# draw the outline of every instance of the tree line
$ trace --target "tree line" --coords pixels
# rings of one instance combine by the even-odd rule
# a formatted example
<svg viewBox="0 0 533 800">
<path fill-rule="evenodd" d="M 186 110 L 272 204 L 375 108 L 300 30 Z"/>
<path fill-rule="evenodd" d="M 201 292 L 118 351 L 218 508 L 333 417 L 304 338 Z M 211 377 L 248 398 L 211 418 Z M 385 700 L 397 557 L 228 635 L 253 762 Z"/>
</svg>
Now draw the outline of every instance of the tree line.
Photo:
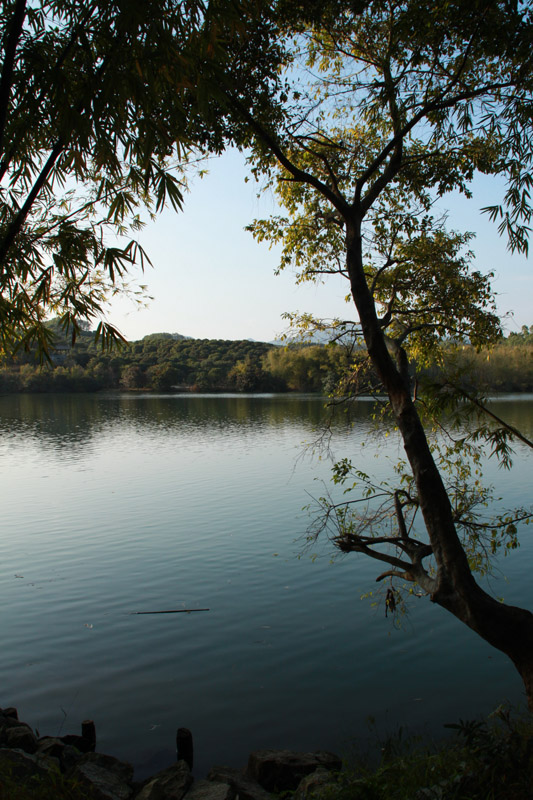
<svg viewBox="0 0 533 800">
<path fill-rule="evenodd" d="M 50 361 L 43 364 L 36 362 L 35 353 L 21 353 L 15 357 L 5 358 L 0 366 L 0 389 L 2 393 L 25 392 L 92 392 L 104 390 L 139 391 L 244 392 L 304 392 L 351 395 L 376 391 L 377 380 L 362 349 L 355 346 L 292 343 L 285 346 L 247 340 L 193 339 L 170 333 L 151 334 L 112 351 L 104 351 L 95 345 L 94 332 L 82 331 L 73 346 L 65 339 L 50 351 Z M 533 328 L 523 327 L 521 333 L 512 333 L 489 350 L 477 350 L 471 345 L 449 346 L 443 355 L 444 364 L 418 368 L 413 364 L 413 377 L 421 381 L 437 380 L 443 372 L 453 372 L 466 390 L 480 390 L 486 392 L 533 392 Z"/>
</svg>

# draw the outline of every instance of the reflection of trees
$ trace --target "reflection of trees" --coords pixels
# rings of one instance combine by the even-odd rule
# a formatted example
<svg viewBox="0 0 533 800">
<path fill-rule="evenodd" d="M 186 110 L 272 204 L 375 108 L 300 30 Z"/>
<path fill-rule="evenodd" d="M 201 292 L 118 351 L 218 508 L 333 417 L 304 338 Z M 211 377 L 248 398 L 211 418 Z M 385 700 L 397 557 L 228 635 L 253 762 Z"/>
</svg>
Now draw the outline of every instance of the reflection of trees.
<svg viewBox="0 0 533 800">
<path fill-rule="evenodd" d="M 127 429 L 159 436 L 189 436 L 207 429 L 214 435 L 218 432 L 244 433 L 251 430 L 298 426 L 302 432 L 302 438 L 312 441 L 329 414 L 325 399 L 314 395 L 181 395 L 177 396 L 73 394 L 41 395 L 26 394 L 0 397 L 0 434 L 16 434 L 34 441 L 44 448 L 82 450 L 105 431 L 110 432 Z M 340 432 L 361 424 L 370 427 L 375 405 L 372 400 L 357 400 L 345 411 L 343 405 L 337 410 L 331 422 L 331 430 Z M 531 402 L 520 398 L 515 400 L 498 400 L 493 402 L 494 411 L 529 436 L 533 436 L 533 420 L 531 416 Z"/>
<path fill-rule="evenodd" d="M 100 402 L 101 398 L 94 395 L 73 395 L 63 394 L 51 395 L 20 394 L 0 397 L 0 435 L 14 433 L 47 449 L 76 451 L 84 449 L 111 419 L 117 416 L 118 410 L 115 406 Z"/>
<path fill-rule="evenodd" d="M 501 398 L 495 399 L 490 401 L 489 406 L 494 412 L 508 423 L 516 428 L 525 436 L 530 439 L 533 438 L 533 417 L 531 412 L 532 406 L 532 395 L 522 395 L 517 397 Z"/>
<path fill-rule="evenodd" d="M 325 399 L 315 396 L 275 395 L 269 396 L 247 395 L 230 396 L 212 395 L 184 395 L 176 396 L 68 394 L 46 395 L 23 394 L 0 397 L 0 434 L 16 434 L 33 441 L 45 448 L 77 450 L 83 449 L 96 437 L 107 431 L 131 429 L 140 433 L 148 432 L 152 435 L 190 435 L 208 428 L 213 432 L 244 432 L 251 429 L 298 425 L 306 437 L 325 420 Z M 352 410 L 351 417 L 369 420 L 373 403 L 359 401 Z M 336 428 L 346 428 L 348 422 L 343 414 L 338 414 L 333 424 Z"/>
<path fill-rule="evenodd" d="M 153 429 L 181 430 L 185 424 L 188 429 L 203 428 L 207 425 L 213 428 L 236 428 L 278 425 L 296 422 L 301 425 L 311 428 L 323 419 L 324 409 L 324 398 L 315 397 L 301 397 L 282 395 L 263 396 L 255 395 L 191 395 L 174 396 L 147 396 L 137 397 L 129 395 L 120 397 L 121 407 L 125 418 L 132 423 Z"/>
<path fill-rule="evenodd" d="M 289 424 L 297 424 L 307 430 L 311 431 L 323 422 L 327 413 L 324 398 L 316 396 L 280 395 L 181 395 L 183 396 L 146 397 L 138 398 L 127 396 L 122 397 L 123 407 L 128 407 L 131 416 L 143 424 L 159 428 L 163 424 L 168 427 L 182 426 L 184 422 L 193 427 L 204 427 L 207 423 L 215 427 L 274 426 Z M 357 415 L 368 420 L 371 411 L 372 403 L 361 401 Z M 347 421 L 343 415 L 337 415 L 333 424 L 337 426 L 346 427 Z"/>
</svg>

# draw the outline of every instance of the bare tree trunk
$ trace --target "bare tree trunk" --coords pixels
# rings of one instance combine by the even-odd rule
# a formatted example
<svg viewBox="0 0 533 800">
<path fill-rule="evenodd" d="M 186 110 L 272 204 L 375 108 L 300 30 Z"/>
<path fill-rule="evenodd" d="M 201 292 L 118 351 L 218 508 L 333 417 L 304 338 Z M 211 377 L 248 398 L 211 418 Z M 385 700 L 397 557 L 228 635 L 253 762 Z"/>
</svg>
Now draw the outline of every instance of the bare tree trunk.
<svg viewBox="0 0 533 800">
<path fill-rule="evenodd" d="M 359 220 L 353 224 L 347 224 L 347 263 L 353 299 L 356 306 L 369 355 L 388 395 L 403 441 L 404 446 L 416 483 L 421 510 L 437 566 L 437 583 L 431 599 L 453 614 L 490 644 L 503 652 L 513 661 L 524 682 L 529 707 L 533 712 L 533 614 L 526 610 L 500 603 L 490 596 L 476 583 L 455 527 L 452 508 L 442 478 L 432 455 L 425 431 L 411 396 L 410 389 L 391 357 L 377 315 L 375 305 L 364 274 Z"/>
</svg>

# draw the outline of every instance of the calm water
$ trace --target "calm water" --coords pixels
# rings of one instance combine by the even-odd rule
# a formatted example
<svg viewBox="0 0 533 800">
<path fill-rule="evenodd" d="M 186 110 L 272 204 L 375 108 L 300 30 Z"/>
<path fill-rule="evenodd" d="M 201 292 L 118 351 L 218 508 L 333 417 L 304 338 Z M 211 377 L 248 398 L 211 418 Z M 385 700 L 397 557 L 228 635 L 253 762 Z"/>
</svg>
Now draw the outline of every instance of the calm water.
<svg viewBox="0 0 533 800">
<path fill-rule="evenodd" d="M 375 588 L 379 566 L 353 556 L 331 563 L 327 546 L 316 560 L 299 556 L 309 517 L 302 507 L 321 491 L 330 469 L 327 459 L 302 457 L 302 444 L 313 440 L 323 415 L 323 401 L 315 397 L 93 396 L 21 396 L 0 398 L 0 464 L 2 495 L 0 606 L 2 630 L 0 706 L 17 705 L 21 716 L 44 733 L 77 732 L 84 717 L 96 720 L 99 749 L 133 761 L 140 777 L 173 761 L 175 728 L 189 726 L 195 737 L 196 774 L 202 774 L 215 763 L 242 766 L 250 750 L 263 747 L 324 748 L 346 753 L 369 737 L 369 716 L 383 735 L 403 725 L 440 734 L 444 722 L 488 712 L 501 701 L 522 702 L 522 686 L 508 660 L 426 599 L 416 600 L 400 631 L 359 595 Z M 334 429 L 333 452 L 350 456 L 364 471 L 385 476 L 399 451 L 393 436 L 381 450 L 370 427 L 371 403 L 359 401 L 353 429 L 341 421 Z M 501 564 L 502 574 L 490 582 L 497 596 L 533 608 L 529 563 L 533 554 L 527 527 L 521 548 Z M 486 471 L 506 505 L 530 503 L 531 451 L 518 447 L 514 472 L 505 474 L 489 461 Z M 533 397 L 497 401 L 496 411 L 533 437 Z M 134 611 L 209 608 L 195 614 L 133 615 Z"/>
</svg>

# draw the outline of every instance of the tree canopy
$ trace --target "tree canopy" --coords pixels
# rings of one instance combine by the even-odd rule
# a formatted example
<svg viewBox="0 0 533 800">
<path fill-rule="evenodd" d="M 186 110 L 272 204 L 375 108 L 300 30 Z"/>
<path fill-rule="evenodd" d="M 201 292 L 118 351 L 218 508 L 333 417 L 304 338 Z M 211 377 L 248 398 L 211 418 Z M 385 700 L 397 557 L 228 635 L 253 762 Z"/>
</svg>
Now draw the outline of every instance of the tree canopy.
<svg viewBox="0 0 533 800">
<path fill-rule="evenodd" d="M 269 50 L 251 62 L 248 55 L 264 35 L 267 23 L 244 24 L 256 19 L 254 2 L 156 1 L 91 0 L 87 2 L 59 0 L 2 0 L 0 22 L 0 349 L 37 343 L 46 352 L 50 330 L 42 324 L 47 315 L 59 316 L 65 329 L 76 335 L 80 320 L 99 322 L 98 333 L 105 343 L 121 336 L 103 315 L 105 300 L 114 291 L 127 289 L 127 272 L 135 263 L 143 267 L 150 259 L 133 237 L 145 220 L 168 204 L 178 210 L 182 207 L 187 165 L 207 152 L 220 152 L 227 141 L 240 135 L 226 115 L 210 113 L 217 94 L 217 76 L 227 73 L 246 90 L 246 102 L 260 107 L 267 73 L 276 84 Z"/>
</svg>

